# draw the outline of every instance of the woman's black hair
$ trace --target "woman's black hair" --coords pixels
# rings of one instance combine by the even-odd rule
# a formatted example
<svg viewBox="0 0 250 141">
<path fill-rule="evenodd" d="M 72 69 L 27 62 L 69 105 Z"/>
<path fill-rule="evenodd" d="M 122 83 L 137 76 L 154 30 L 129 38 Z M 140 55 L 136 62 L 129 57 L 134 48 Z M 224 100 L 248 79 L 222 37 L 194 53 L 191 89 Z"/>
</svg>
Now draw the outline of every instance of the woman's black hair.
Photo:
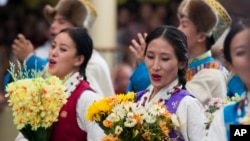
<svg viewBox="0 0 250 141">
<path fill-rule="evenodd" d="M 176 28 L 176 27 L 168 25 L 164 25 L 157 28 L 149 34 L 146 38 L 146 47 L 144 53 L 144 57 L 146 54 L 146 52 L 148 48 L 148 44 L 153 40 L 158 38 L 162 38 L 164 39 L 171 44 L 174 50 L 176 55 L 179 62 L 183 62 L 187 64 L 188 58 L 187 39 L 184 33 Z M 184 87 L 186 83 L 186 78 L 185 78 L 187 66 L 181 69 L 178 69 L 178 75 L 179 81 Z"/>
<path fill-rule="evenodd" d="M 211 49 L 212 46 L 215 42 L 215 40 L 213 36 L 209 36 L 211 37 L 206 37 L 206 49 L 207 51 Z"/>
<path fill-rule="evenodd" d="M 75 27 L 73 28 L 68 28 L 64 29 L 59 33 L 68 33 L 68 34 L 72 39 L 74 42 L 76 46 L 77 51 L 77 55 L 83 55 L 84 57 L 84 62 L 80 65 L 80 69 L 79 71 L 80 75 L 84 77 L 84 80 L 87 80 L 86 73 L 86 67 L 91 57 L 93 50 L 93 43 L 92 39 L 89 35 L 86 29 L 82 28 L 79 28 Z"/>
<path fill-rule="evenodd" d="M 232 26 L 231 29 L 227 35 L 224 42 L 224 47 L 223 51 L 225 59 L 227 62 L 232 63 L 231 53 L 230 49 L 230 45 L 232 41 L 232 40 L 236 35 L 237 34 L 242 31 L 246 28 L 250 28 L 250 19 L 247 19 L 239 21 Z"/>
</svg>

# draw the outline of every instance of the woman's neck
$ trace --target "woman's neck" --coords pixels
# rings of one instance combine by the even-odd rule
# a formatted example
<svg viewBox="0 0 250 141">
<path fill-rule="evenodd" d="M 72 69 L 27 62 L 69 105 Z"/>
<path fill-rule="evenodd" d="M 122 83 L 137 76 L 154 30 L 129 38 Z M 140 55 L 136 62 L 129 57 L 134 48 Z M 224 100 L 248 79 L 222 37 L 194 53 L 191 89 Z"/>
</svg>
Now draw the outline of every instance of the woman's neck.
<svg viewBox="0 0 250 141">
<path fill-rule="evenodd" d="M 172 88 L 179 84 L 178 79 L 177 77 L 176 79 L 174 79 L 171 83 L 164 87 L 153 87 L 153 89 L 150 96 L 149 100 L 153 99 L 160 91 L 166 88 L 168 92 L 169 91 L 173 89 Z"/>
<path fill-rule="evenodd" d="M 198 56 L 206 52 L 207 51 L 205 46 L 204 48 L 203 45 L 199 45 L 199 46 L 194 47 L 196 48 L 190 49 L 189 50 L 189 56 L 187 57 L 192 58 L 193 58 Z"/>
<path fill-rule="evenodd" d="M 150 94 L 149 100 L 153 99 L 161 89 L 157 88 L 154 88 L 152 91 L 151 96 Z"/>
</svg>

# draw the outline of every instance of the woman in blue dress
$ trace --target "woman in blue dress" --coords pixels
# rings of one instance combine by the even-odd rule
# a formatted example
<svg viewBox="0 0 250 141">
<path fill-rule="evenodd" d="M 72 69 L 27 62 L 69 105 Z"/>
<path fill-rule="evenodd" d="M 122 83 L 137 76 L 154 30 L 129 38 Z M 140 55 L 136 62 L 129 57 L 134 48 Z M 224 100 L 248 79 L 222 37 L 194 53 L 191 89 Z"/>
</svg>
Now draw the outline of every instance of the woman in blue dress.
<svg viewBox="0 0 250 141">
<path fill-rule="evenodd" d="M 249 104 L 250 96 L 250 62 L 249 64 L 250 56 L 250 23 L 249 19 L 244 21 L 241 21 L 232 27 L 225 40 L 224 45 L 224 54 L 226 61 L 228 61 L 232 67 L 232 71 L 237 75 L 238 75 L 244 84 L 246 91 L 245 96 L 238 102 L 232 103 L 227 105 L 223 108 L 216 112 L 214 119 L 211 124 L 208 134 L 207 141 L 225 141 L 230 140 L 230 134 L 229 130 L 231 125 L 250 124 L 250 123 L 243 123 L 242 120 L 250 111 L 250 102 Z"/>
</svg>

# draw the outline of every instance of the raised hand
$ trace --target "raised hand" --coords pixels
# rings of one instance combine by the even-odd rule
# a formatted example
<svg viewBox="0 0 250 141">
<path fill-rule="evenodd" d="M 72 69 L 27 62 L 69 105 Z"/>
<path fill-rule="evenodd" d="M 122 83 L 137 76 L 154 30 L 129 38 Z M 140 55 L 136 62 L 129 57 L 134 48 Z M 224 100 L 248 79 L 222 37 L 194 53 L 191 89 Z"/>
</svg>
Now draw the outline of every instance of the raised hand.
<svg viewBox="0 0 250 141">
<path fill-rule="evenodd" d="M 14 41 L 12 45 L 12 51 L 13 53 L 20 62 L 23 62 L 30 54 L 34 52 L 34 47 L 32 43 L 27 39 L 25 37 L 23 34 L 18 34 L 17 38 Z"/>
<path fill-rule="evenodd" d="M 137 65 L 144 60 L 144 51 L 146 47 L 146 43 L 145 41 L 147 34 L 148 33 L 144 33 L 143 35 L 140 33 L 138 33 L 137 36 L 139 40 L 139 44 L 135 39 L 132 39 L 131 43 L 133 44 L 129 46 L 130 51 L 132 52 L 135 57 L 136 61 L 136 65 Z"/>
</svg>

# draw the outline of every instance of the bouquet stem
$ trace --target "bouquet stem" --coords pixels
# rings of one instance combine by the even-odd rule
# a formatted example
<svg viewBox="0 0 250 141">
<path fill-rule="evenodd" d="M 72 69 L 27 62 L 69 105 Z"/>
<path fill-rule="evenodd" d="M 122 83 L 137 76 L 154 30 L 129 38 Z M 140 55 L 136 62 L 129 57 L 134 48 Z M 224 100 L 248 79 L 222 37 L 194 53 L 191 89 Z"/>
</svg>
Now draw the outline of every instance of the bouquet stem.
<svg viewBox="0 0 250 141">
<path fill-rule="evenodd" d="M 32 130 L 31 126 L 30 125 L 26 125 L 25 127 L 20 130 L 20 131 L 23 135 L 24 137 L 30 141 L 49 141 L 49 137 L 51 132 L 52 127 L 47 127 L 49 128 L 40 127 L 36 129 L 38 130 Z"/>
</svg>

